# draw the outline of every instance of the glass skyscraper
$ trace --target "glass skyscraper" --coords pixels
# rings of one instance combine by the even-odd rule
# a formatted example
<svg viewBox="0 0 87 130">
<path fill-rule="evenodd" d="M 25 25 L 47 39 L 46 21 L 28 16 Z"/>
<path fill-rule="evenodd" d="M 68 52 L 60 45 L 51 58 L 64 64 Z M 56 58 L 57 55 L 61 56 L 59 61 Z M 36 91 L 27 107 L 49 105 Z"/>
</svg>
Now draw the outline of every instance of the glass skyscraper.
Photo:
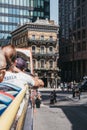
<svg viewBox="0 0 87 130">
<path fill-rule="evenodd" d="M 10 38 L 10 32 L 14 30 L 19 25 L 21 25 L 25 23 L 30 21 L 34 22 L 37 18 L 38 17 L 42 19 L 48 18 L 49 20 L 50 18 L 50 0 L 0 0 L 0 46 L 3 42 L 3 41 Z"/>
</svg>

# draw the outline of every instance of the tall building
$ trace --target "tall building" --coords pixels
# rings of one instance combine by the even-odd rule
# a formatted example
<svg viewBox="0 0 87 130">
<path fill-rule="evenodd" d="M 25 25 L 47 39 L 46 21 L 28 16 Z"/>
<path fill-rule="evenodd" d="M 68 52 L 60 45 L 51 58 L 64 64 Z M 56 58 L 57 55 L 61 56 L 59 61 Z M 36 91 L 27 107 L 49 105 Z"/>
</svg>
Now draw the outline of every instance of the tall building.
<svg viewBox="0 0 87 130">
<path fill-rule="evenodd" d="M 59 0 L 59 18 L 60 32 L 59 37 L 60 35 L 59 46 L 59 55 L 60 59 L 59 60 L 61 71 L 61 75 L 62 81 L 74 81 L 74 80 L 78 81 L 82 79 L 83 77 L 83 76 L 87 75 L 87 8 L 86 10 L 87 4 L 87 0 Z"/>
<path fill-rule="evenodd" d="M 45 87 L 57 87 L 59 79 L 58 74 L 59 69 L 58 68 L 57 64 L 58 56 L 59 52 L 58 54 L 58 25 L 51 21 L 46 20 L 38 19 L 36 21 L 32 23 L 33 22 L 27 23 L 21 26 L 15 30 L 11 32 L 12 36 L 12 43 L 17 47 L 23 48 L 26 47 L 26 48 L 30 47 L 32 51 L 34 74 L 39 76 L 44 82 L 45 83 Z"/>
<path fill-rule="evenodd" d="M 5 39 L 9 40 L 10 38 L 10 32 L 15 29 L 18 25 L 23 24 L 30 21 L 35 21 L 37 18 L 38 17 L 42 19 L 48 18 L 49 20 L 50 18 L 50 0 L 0 0 L 0 45 L 3 44 L 4 39 L 6 41 Z"/>
</svg>

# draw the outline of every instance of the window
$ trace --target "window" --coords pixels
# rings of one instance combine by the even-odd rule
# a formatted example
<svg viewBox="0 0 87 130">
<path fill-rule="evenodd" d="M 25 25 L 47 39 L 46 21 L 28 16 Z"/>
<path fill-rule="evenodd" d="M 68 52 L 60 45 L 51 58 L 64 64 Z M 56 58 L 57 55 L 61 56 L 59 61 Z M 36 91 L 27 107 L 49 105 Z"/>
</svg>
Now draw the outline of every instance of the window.
<svg viewBox="0 0 87 130">
<path fill-rule="evenodd" d="M 77 11 L 77 17 L 80 17 L 80 8 L 78 8 Z"/>
<path fill-rule="evenodd" d="M 53 51 L 53 47 L 50 46 L 49 48 L 49 52 L 52 53 Z"/>
<path fill-rule="evenodd" d="M 39 10 L 38 12 L 38 17 L 42 16 L 41 15 L 41 12 Z"/>
<path fill-rule="evenodd" d="M 69 21 L 72 21 L 72 14 L 69 14 Z"/>
<path fill-rule="evenodd" d="M 44 46 L 41 46 L 40 50 L 41 54 L 44 54 Z"/>
<path fill-rule="evenodd" d="M 81 5 L 80 4 L 80 0 L 77 0 L 77 6 Z"/>
<path fill-rule="evenodd" d="M 77 29 L 81 28 L 80 27 L 80 18 L 77 22 Z"/>
<path fill-rule="evenodd" d="M 86 36 L 86 30 L 84 28 L 82 31 L 82 38 L 85 38 Z"/>
<path fill-rule="evenodd" d="M 41 17 L 45 16 L 44 15 L 43 11 L 42 13 L 41 11 Z"/>
<path fill-rule="evenodd" d="M 85 15 L 86 11 L 86 6 L 84 5 L 82 5 L 82 15 Z"/>
<path fill-rule="evenodd" d="M 76 30 L 76 21 L 74 21 L 73 24 L 73 30 Z"/>
<path fill-rule="evenodd" d="M 76 19 L 76 11 L 74 11 L 73 14 L 73 19 Z"/>
<path fill-rule="evenodd" d="M 32 46 L 32 53 L 35 53 L 35 46 Z"/>
<path fill-rule="evenodd" d="M 80 43 L 77 43 L 77 51 L 81 51 L 81 47 Z"/>
<path fill-rule="evenodd" d="M 82 50 L 86 50 L 86 42 L 84 40 L 82 43 Z"/>
<path fill-rule="evenodd" d="M 31 7 L 33 7 L 33 0 L 31 0 Z"/>
<path fill-rule="evenodd" d="M 84 17 L 86 16 L 82 17 L 82 25 L 83 27 L 86 26 L 86 17 Z"/>
<path fill-rule="evenodd" d="M 53 38 L 54 37 L 50 36 L 50 41 L 53 41 Z"/>
<path fill-rule="evenodd" d="M 43 60 L 41 60 L 41 68 L 44 68 L 45 61 Z"/>
<path fill-rule="evenodd" d="M 37 16 L 37 11 L 34 11 L 34 16 Z"/>
<path fill-rule="evenodd" d="M 8 1 L 10 0 L 5 0 L 4 3 L 7 4 L 8 4 Z"/>
<path fill-rule="evenodd" d="M 32 40 L 35 40 L 35 35 L 32 35 Z"/>
<path fill-rule="evenodd" d="M 53 68 L 53 61 L 51 59 L 49 62 L 49 68 Z"/>
<path fill-rule="evenodd" d="M 81 31 L 77 32 L 77 37 L 79 41 L 81 37 L 81 32 L 79 32 Z"/>
<path fill-rule="evenodd" d="M 41 3 L 40 5 L 40 0 L 38 0 L 38 7 L 40 7 Z"/>
<path fill-rule="evenodd" d="M 76 0 L 73 0 L 73 6 L 75 9 L 76 5 Z"/>
<path fill-rule="evenodd" d="M 44 36 L 42 35 L 41 34 L 40 40 L 44 40 Z"/>
</svg>

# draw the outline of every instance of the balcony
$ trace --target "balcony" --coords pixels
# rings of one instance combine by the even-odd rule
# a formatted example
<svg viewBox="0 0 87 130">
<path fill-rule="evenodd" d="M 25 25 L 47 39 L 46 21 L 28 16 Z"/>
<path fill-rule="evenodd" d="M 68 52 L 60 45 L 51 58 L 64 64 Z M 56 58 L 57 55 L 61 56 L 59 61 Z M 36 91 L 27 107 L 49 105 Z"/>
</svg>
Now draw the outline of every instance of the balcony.
<svg viewBox="0 0 87 130">
<path fill-rule="evenodd" d="M 53 68 L 55 67 L 34 67 L 34 70 L 40 70 L 51 71 L 51 70 L 54 71 L 59 71 L 59 68 L 57 67 Z"/>
<path fill-rule="evenodd" d="M 36 44 L 37 45 L 56 45 L 57 44 L 57 40 L 50 40 L 46 39 L 42 40 L 38 39 L 28 39 L 28 45 Z"/>
<path fill-rule="evenodd" d="M 57 55 L 54 53 L 32 53 L 33 57 L 33 58 L 40 59 L 42 58 L 47 59 L 49 58 L 56 59 Z"/>
</svg>

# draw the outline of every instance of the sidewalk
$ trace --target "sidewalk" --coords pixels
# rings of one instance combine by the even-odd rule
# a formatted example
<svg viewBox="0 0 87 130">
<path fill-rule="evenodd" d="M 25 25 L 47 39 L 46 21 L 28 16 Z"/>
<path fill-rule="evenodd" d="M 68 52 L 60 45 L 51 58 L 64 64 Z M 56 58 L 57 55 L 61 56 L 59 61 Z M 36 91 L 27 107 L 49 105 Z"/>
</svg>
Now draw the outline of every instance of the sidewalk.
<svg viewBox="0 0 87 130">
<path fill-rule="evenodd" d="M 70 123 L 66 117 L 63 111 L 59 108 L 49 108 L 48 106 L 42 105 L 40 109 L 36 109 L 34 112 L 33 121 L 33 130 L 65 130 L 63 129 L 68 130 L 73 130 L 71 129 L 71 125 Z"/>
<path fill-rule="evenodd" d="M 38 108 L 34 109 L 34 110 L 29 107 L 28 107 L 27 111 L 24 125 L 24 129 L 22 130 L 58 130 L 56 129 L 62 130 L 66 129 L 67 130 L 73 130 L 71 129 L 71 125 L 70 123 L 67 119 L 63 111 L 59 108 L 50 108 L 49 106 L 41 104 L 41 108 Z M 69 98 L 69 101 L 70 99 L 73 103 L 73 104 L 77 103 L 75 104 L 87 106 L 87 93 L 84 94 L 81 94 L 81 98 L 79 101 L 78 97 L 73 98 L 72 95 L 73 94 L 69 94 L 68 93 L 67 98 Z M 59 101 L 58 104 L 59 106 Z"/>
<path fill-rule="evenodd" d="M 41 108 L 37 109 L 37 107 L 34 111 L 33 118 L 33 130 L 72 130 L 72 125 L 70 121 L 69 121 L 67 117 L 63 111 L 59 106 L 59 108 L 53 107 L 53 108 L 46 105 L 41 104 Z M 73 104 L 75 104 L 75 103 L 79 105 L 82 105 L 87 107 L 87 97 L 86 93 L 84 96 L 82 93 L 80 101 L 77 97 L 73 98 L 72 99 L 72 95 L 70 95 L 66 98 L 70 98 L 68 99 L 72 100 Z"/>
</svg>

